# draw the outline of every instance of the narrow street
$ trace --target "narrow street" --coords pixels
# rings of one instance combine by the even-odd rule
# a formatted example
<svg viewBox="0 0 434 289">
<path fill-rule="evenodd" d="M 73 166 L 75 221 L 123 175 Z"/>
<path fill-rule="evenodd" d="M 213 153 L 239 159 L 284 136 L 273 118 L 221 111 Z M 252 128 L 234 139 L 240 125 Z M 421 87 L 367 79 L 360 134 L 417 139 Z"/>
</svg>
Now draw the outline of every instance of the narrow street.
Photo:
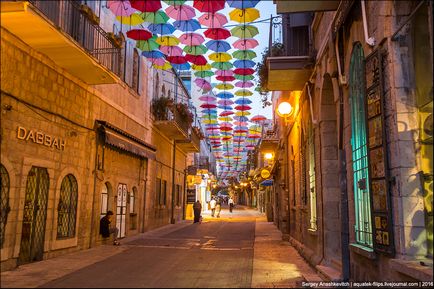
<svg viewBox="0 0 434 289">
<path fill-rule="evenodd" d="M 29 287 L 58 288 L 77 287 L 84 288 L 107 287 L 111 288 L 142 287 L 160 288 L 165 287 L 201 288 L 210 287 L 300 287 L 302 281 L 321 281 L 320 277 L 313 270 L 287 242 L 281 241 L 281 234 L 273 223 L 267 222 L 264 216 L 255 210 L 245 207 L 237 206 L 233 213 L 229 213 L 227 206 L 223 206 L 220 218 L 214 218 L 205 213 L 203 223 L 194 225 L 190 219 L 174 225 L 168 225 L 156 230 L 121 240 L 121 246 L 104 245 L 46 260 L 21 266 L 11 271 L 1 273 L 1 287 Z"/>
</svg>

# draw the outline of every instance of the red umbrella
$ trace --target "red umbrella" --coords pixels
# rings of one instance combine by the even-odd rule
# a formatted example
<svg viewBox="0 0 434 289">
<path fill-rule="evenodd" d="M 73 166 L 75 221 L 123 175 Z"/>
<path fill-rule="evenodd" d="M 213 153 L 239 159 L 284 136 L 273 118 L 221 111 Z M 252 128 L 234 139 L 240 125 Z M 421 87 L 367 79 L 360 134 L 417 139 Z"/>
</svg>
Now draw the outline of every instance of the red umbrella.
<svg viewBox="0 0 434 289">
<path fill-rule="evenodd" d="M 251 120 L 253 122 L 258 122 L 263 121 L 267 119 L 265 116 L 261 115 L 256 115 L 252 117 Z"/>
<path fill-rule="evenodd" d="M 216 108 L 217 106 L 217 105 L 210 103 L 205 103 L 199 106 L 202 108 L 208 109 L 211 108 Z"/>
<path fill-rule="evenodd" d="M 234 70 L 235 75 L 236 74 L 243 75 L 250 75 L 254 74 L 255 70 L 251 68 L 238 68 Z"/>
<path fill-rule="evenodd" d="M 261 135 L 253 134 L 255 135 L 249 135 L 248 138 L 254 139 L 261 138 Z"/>
<path fill-rule="evenodd" d="M 235 80 L 235 77 L 231 76 L 217 76 L 216 79 L 220 81 L 231 81 Z"/>
<path fill-rule="evenodd" d="M 220 127 L 220 130 L 223 131 L 229 131 L 234 130 L 230 127 Z"/>
<path fill-rule="evenodd" d="M 204 33 L 204 35 L 208 38 L 216 40 L 226 39 L 231 36 L 231 35 L 230 31 L 224 28 L 209 28 L 211 29 L 207 29 Z"/>
<path fill-rule="evenodd" d="M 251 109 L 251 107 L 247 105 L 239 105 L 235 107 L 235 110 L 242 111 L 246 111 Z"/>
<path fill-rule="evenodd" d="M 194 0 L 194 2 L 193 6 L 197 9 L 202 12 L 209 12 L 214 13 L 224 8 L 225 6 L 225 0 Z"/>
<path fill-rule="evenodd" d="M 228 116 L 234 114 L 234 112 L 232 111 L 224 111 L 220 113 L 219 116 L 223 116 L 221 117 Z"/>
<path fill-rule="evenodd" d="M 131 6 L 132 7 L 140 11 L 145 12 L 154 12 L 162 8 L 161 1 L 159 0 L 130 0 Z"/>
<path fill-rule="evenodd" d="M 184 56 L 167 56 L 166 59 L 168 62 L 176 64 L 183 64 L 187 62 L 187 61 Z"/>
<path fill-rule="evenodd" d="M 151 38 L 153 35 L 149 30 L 143 29 L 131 29 L 133 30 L 127 31 L 127 37 L 136 40 L 143 40 L 145 41 Z"/>
<path fill-rule="evenodd" d="M 185 56 L 186 60 L 192 63 L 192 64 L 199 65 L 206 65 L 207 63 L 207 59 L 202 55 L 197 55 L 186 54 Z"/>
</svg>

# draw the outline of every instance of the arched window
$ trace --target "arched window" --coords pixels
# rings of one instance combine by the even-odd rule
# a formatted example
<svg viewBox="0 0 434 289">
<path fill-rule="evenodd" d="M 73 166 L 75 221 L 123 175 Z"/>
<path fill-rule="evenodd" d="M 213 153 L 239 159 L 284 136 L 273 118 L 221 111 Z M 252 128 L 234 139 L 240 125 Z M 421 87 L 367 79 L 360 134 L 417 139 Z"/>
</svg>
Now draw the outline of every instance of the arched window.
<svg viewBox="0 0 434 289">
<path fill-rule="evenodd" d="M 351 117 L 352 134 L 351 135 L 353 176 L 355 211 L 355 229 L 356 241 L 361 245 L 369 247 L 373 246 L 369 184 L 368 158 L 367 153 L 367 143 L 365 111 L 365 104 L 366 100 L 365 89 L 365 83 L 364 54 L 361 44 L 359 42 L 354 46 L 351 58 L 349 75 Z"/>
<path fill-rule="evenodd" d="M 61 184 L 60 197 L 57 209 L 58 209 L 58 217 L 57 234 L 57 238 L 70 238 L 75 236 L 76 218 L 77 211 L 78 189 L 76 178 L 73 175 L 69 174 L 65 176 Z"/>
<path fill-rule="evenodd" d="M 108 210 L 110 210 L 109 202 L 110 198 L 110 193 L 111 191 L 108 183 L 106 183 L 102 186 L 101 193 L 101 203 L 100 218 L 104 217 L 106 214 Z"/>
<path fill-rule="evenodd" d="M 3 247 L 5 236 L 5 230 L 7 219 L 8 214 L 10 210 L 9 203 L 9 198 L 10 182 L 8 173 L 5 167 L 1 164 L 0 165 L 0 188 L 1 192 L 0 207 L 1 211 L 0 212 L 0 248 L 4 248 Z"/>
</svg>

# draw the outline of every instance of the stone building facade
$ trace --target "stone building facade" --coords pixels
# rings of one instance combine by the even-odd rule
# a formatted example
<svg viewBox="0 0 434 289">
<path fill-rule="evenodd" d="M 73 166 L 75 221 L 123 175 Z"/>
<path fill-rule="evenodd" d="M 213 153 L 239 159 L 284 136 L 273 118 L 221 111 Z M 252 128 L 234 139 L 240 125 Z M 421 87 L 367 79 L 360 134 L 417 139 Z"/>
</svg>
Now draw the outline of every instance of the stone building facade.
<svg viewBox="0 0 434 289">
<path fill-rule="evenodd" d="M 311 19 L 307 26 L 310 32 L 313 58 L 307 59 L 304 67 L 312 72 L 300 83 L 301 88 L 272 89 L 275 108 L 283 100 L 289 101 L 294 109 L 287 122 L 276 116 L 276 121 L 280 126 L 280 135 L 283 145 L 275 149 L 280 163 L 274 175 L 277 196 L 274 206 L 274 221 L 291 243 L 326 277 L 332 280 L 382 281 L 407 280 L 432 280 L 432 36 L 432 3 L 424 1 L 334 1 L 338 4 L 330 11 L 319 12 L 318 7 L 282 15 L 294 19 L 303 14 Z M 271 56 L 268 70 L 273 70 L 273 61 L 280 58 Z M 291 19 L 288 25 L 284 29 L 291 29 Z"/>
<path fill-rule="evenodd" d="M 128 40 L 120 48 L 124 56 L 121 69 L 109 71 L 64 31 L 56 27 L 32 3 L 19 13 L 35 12 L 35 18 L 43 27 L 60 35 L 69 50 L 80 52 L 83 62 L 66 63 L 30 41 L 13 20 L 21 14 L 8 14 L 10 5 L 20 8 L 23 2 L 2 3 L 1 52 L 1 196 L 1 270 L 7 270 L 21 264 L 49 258 L 72 251 L 89 248 L 106 242 L 99 233 L 99 220 L 109 209 L 114 212 L 113 224 L 120 229 L 119 237 L 135 235 L 157 227 L 179 221 L 184 218 L 184 188 L 188 154 L 197 150 L 188 146 L 188 141 L 179 145 L 158 126 L 151 109 L 151 100 L 164 94 L 170 95 L 170 88 L 165 91 L 164 84 L 179 87 L 171 96 L 188 101 L 189 96 L 176 73 L 158 71 L 152 68 Z M 97 84 L 91 77 L 102 71 L 112 80 Z M 101 20 L 108 32 L 113 30 L 113 18 Z M 87 60 L 92 66 L 81 67 Z"/>
</svg>

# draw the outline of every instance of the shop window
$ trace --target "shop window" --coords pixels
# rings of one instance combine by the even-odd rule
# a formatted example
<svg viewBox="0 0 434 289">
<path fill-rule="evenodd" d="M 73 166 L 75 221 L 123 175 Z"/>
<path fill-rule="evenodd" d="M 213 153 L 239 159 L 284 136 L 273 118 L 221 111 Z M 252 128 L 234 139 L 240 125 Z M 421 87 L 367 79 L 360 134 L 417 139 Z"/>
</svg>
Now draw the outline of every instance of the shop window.
<svg viewBox="0 0 434 289">
<path fill-rule="evenodd" d="M 310 207 L 310 225 L 309 230 L 317 230 L 317 220 L 316 197 L 316 184 L 315 177 L 316 179 L 315 168 L 315 152 L 314 133 L 311 122 L 309 126 L 307 145 L 308 151 L 308 157 L 309 165 L 308 163 L 309 177 L 309 185 Z"/>
<path fill-rule="evenodd" d="M 76 218 L 77 209 L 78 191 L 77 181 L 73 175 L 69 174 L 63 180 L 61 186 L 60 193 L 60 197 L 57 209 L 58 213 L 57 238 L 70 238 L 75 236 Z"/>
<path fill-rule="evenodd" d="M 371 213 L 369 183 L 367 144 L 365 109 L 366 96 L 365 91 L 365 82 L 364 55 L 361 43 L 357 43 L 353 49 L 350 65 L 350 83 L 349 81 L 350 93 L 351 121 L 352 132 L 351 134 L 352 156 L 353 177 L 354 191 L 355 213 L 355 228 L 356 242 L 362 246 L 373 247 Z"/>
<path fill-rule="evenodd" d="M 9 203 L 9 199 L 10 181 L 8 173 L 5 167 L 1 164 L 0 165 L 0 188 L 1 192 L 0 207 L 1 211 L 0 212 L 0 248 L 4 248 L 3 247 L 5 236 L 5 230 L 7 219 L 8 214 L 10 210 Z"/>
</svg>

